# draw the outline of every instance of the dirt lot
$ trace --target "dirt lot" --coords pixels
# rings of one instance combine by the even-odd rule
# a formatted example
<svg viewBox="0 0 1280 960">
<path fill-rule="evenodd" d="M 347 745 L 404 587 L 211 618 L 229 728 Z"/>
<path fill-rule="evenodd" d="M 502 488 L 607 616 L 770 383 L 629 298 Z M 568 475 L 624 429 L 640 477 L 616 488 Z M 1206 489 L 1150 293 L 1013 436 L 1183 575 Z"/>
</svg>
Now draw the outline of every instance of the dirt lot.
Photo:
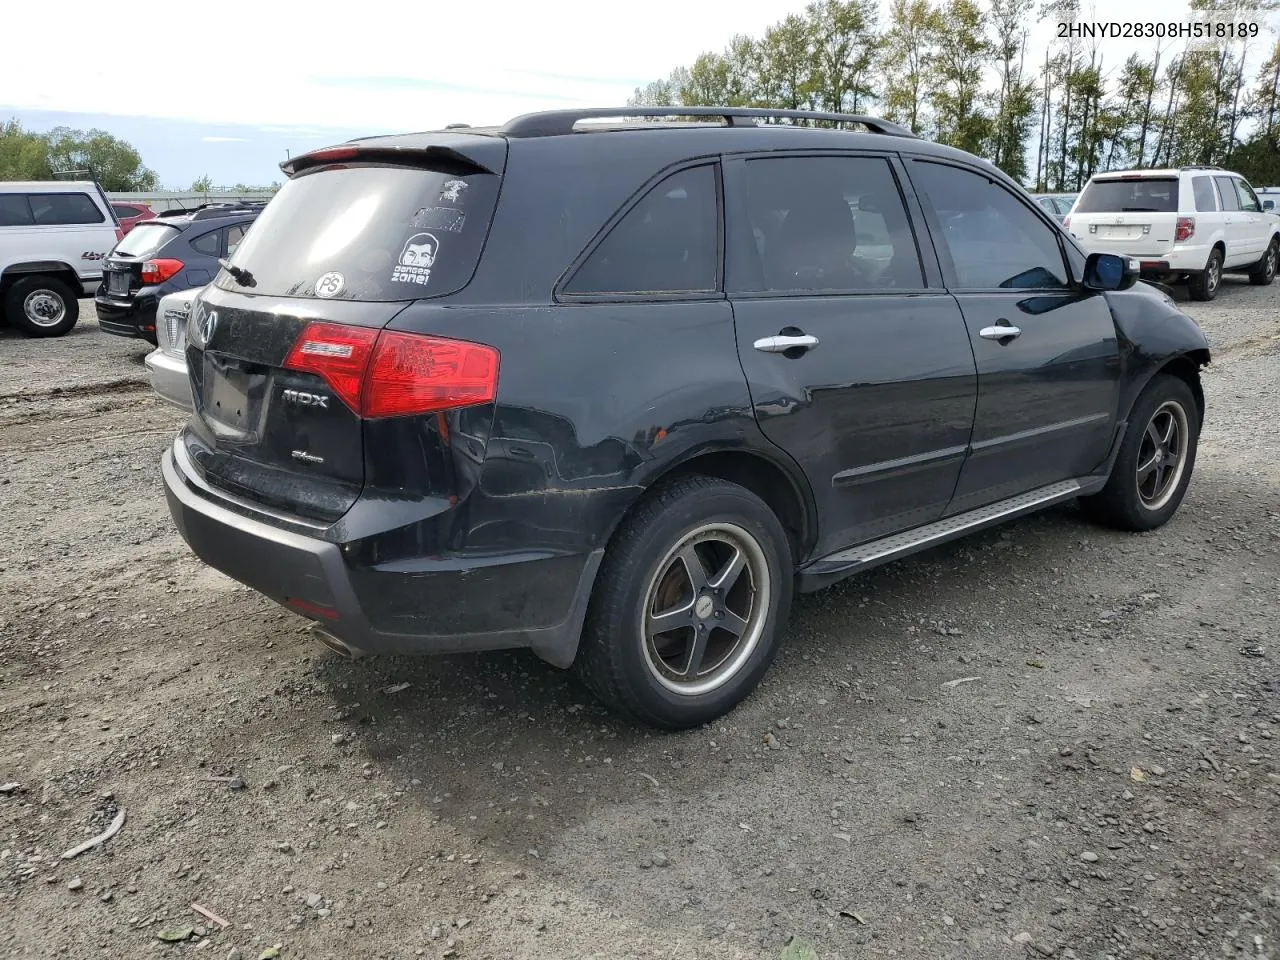
<svg viewBox="0 0 1280 960">
<path fill-rule="evenodd" d="M 1177 520 L 1154 535 L 1124 536 L 1090 526 L 1070 507 L 913 559 L 798 602 L 785 650 L 760 692 L 718 726 L 659 736 L 607 715 L 572 681 L 526 654 L 346 664 L 305 638 L 299 620 L 193 561 L 172 528 L 159 486 L 157 460 L 181 421 L 147 391 L 139 345 L 101 334 L 90 317 L 63 341 L 0 340 L 0 782 L 0 956 L 147 957 L 287 958 L 780 957 L 862 958 L 1280 958 L 1280 462 L 1274 439 L 1280 400 L 1280 290 L 1231 282 L 1213 305 L 1187 304 L 1217 349 L 1206 383 L 1210 407 L 1196 478 Z M 66 862 L 61 852 L 104 829 L 122 809 L 128 820 L 107 845 Z M 230 921 L 226 930 L 190 910 L 194 901 Z"/>
</svg>

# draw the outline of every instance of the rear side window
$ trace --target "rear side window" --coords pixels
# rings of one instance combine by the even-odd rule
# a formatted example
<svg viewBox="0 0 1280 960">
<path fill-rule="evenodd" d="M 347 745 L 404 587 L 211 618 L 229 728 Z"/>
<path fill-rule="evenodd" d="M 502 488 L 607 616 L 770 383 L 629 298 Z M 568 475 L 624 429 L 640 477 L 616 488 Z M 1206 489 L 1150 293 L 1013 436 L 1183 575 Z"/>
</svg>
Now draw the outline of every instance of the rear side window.
<svg viewBox="0 0 1280 960">
<path fill-rule="evenodd" d="M 181 232 L 176 227 L 146 220 L 134 227 L 116 246 L 113 251 L 114 255 L 143 258 L 150 257 Z"/>
<path fill-rule="evenodd" d="M 1215 177 L 1214 179 L 1221 204 L 1222 211 L 1236 211 L 1240 209 L 1239 199 L 1233 184 L 1233 178 L 1227 177 Z"/>
<path fill-rule="evenodd" d="M 1179 208 L 1179 182 L 1176 177 L 1170 178 L 1141 177 L 1135 178 L 1100 180 L 1091 181 L 1085 188 L 1076 205 L 1076 213 L 1177 212 Z"/>
<path fill-rule="evenodd" d="M 660 295 L 714 293 L 719 289 L 719 255 L 721 235 L 716 167 L 712 164 L 675 172 L 657 184 L 627 212 L 589 256 L 564 288 L 566 294 L 591 295 L 623 294 L 628 295 L 656 294 Z"/>
<path fill-rule="evenodd" d="M 748 208 L 765 290 L 803 293 L 913 288 L 923 287 L 921 266 L 902 199 L 888 162 L 883 158 L 823 157 L 781 157 L 747 161 Z"/>
<path fill-rule="evenodd" d="M 208 256 L 218 257 L 221 251 L 220 232 L 216 230 L 205 234 L 190 241 L 190 246 L 197 251 Z"/>
<path fill-rule="evenodd" d="M 28 226 L 33 224 L 34 220 L 28 199 L 25 194 L 0 194 L 0 226 Z"/>
<path fill-rule="evenodd" d="M 1196 212 L 1213 212 L 1217 210 L 1216 195 L 1210 178 L 1206 176 L 1195 176 L 1192 181 Z"/>
<path fill-rule="evenodd" d="M 29 198 L 35 223 L 39 225 L 73 225 L 102 223 L 105 219 L 103 212 L 86 194 L 68 193 L 64 194 L 34 194 Z"/>
<path fill-rule="evenodd" d="M 440 296 L 458 291 L 469 283 L 479 260 L 496 203 L 500 177 L 470 169 L 463 172 L 381 165 L 329 167 L 302 174 L 284 184 L 237 246 L 230 262 L 253 275 L 253 294 L 280 297 L 316 297 L 363 301 L 395 301 Z M 225 270 L 213 282 L 222 289 L 244 290 Z M 536 243 L 537 225 L 529 225 L 530 239 Z"/>
<path fill-rule="evenodd" d="M 117 216 L 122 219 L 128 219 L 139 216 L 143 211 L 137 207 L 120 204 L 112 204 L 113 208 Z"/>
</svg>

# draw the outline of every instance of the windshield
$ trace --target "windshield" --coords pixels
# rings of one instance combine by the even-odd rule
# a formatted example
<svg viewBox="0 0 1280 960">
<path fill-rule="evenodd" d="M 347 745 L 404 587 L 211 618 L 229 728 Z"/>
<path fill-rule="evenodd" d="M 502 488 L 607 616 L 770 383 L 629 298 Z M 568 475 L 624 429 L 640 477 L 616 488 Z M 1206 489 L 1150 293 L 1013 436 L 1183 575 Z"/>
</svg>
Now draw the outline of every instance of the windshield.
<svg viewBox="0 0 1280 960">
<path fill-rule="evenodd" d="M 180 232 L 178 228 L 164 224 L 147 222 L 136 226 L 114 247 L 113 254 L 119 256 L 143 258 L 151 256 Z"/>
<path fill-rule="evenodd" d="M 399 301 L 446 295 L 465 287 L 476 268 L 496 202 L 499 178 L 489 173 L 459 173 L 385 165 L 324 168 L 289 181 L 270 202 L 232 256 L 231 263 L 251 276 L 251 284 L 242 285 L 224 269 L 214 282 L 219 288 L 268 296 L 333 298 L 366 301 Z"/>
<path fill-rule="evenodd" d="M 1130 179 L 1096 180 L 1088 184 L 1076 204 L 1076 213 L 1177 212 L 1179 207 L 1178 179 L 1171 178 L 1136 178 Z"/>
</svg>

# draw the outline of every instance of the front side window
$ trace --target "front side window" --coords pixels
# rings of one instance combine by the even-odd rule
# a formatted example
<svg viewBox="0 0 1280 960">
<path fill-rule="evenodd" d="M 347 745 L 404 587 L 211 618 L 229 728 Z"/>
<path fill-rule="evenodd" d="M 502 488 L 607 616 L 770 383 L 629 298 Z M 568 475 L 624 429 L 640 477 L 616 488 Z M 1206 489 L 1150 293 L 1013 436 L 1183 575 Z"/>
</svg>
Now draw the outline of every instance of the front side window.
<svg viewBox="0 0 1280 960">
<path fill-rule="evenodd" d="M 1192 181 L 1196 212 L 1213 212 L 1217 210 L 1216 194 L 1209 176 L 1195 176 Z"/>
<path fill-rule="evenodd" d="M 614 226 L 567 283 L 563 292 L 578 295 L 655 295 L 714 293 L 719 289 L 720 220 L 716 166 L 706 165 L 675 172 L 650 189 Z"/>
<path fill-rule="evenodd" d="M 1241 211 L 1261 212 L 1261 204 L 1251 186 L 1243 180 L 1233 178 L 1232 181 L 1235 187 Z"/>
<path fill-rule="evenodd" d="M 35 223 L 39 225 L 71 225 L 101 223 L 105 218 L 102 212 L 87 195 L 76 193 L 64 194 L 38 194 L 30 196 L 30 201 Z"/>
<path fill-rule="evenodd" d="M 33 225 L 34 221 L 28 198 L 25 194 L 0 194 L 0 226 L 26 226 Z"/>
<path fill-rule="evenodd" d="M 887 160 L 875 157 L 811 157 L 798 156 L 747 160 L 747 205 L 760 262 L 764 290 L 775 292 L 821 293 L 923 288 L 923 274 L 913 234 L 897 184 Z"/>
<path fill-rule="evenodd" d="M 956 289 L 1053 289 L 1068 286 L 1068 276 L 1056 233 L 1008 189 L 984 175 L 949 165 L 915 160 L 911 170 L 911 179 L 926 194 L 941 229 L 941 241 L 953 264 Z"/>
</svg>

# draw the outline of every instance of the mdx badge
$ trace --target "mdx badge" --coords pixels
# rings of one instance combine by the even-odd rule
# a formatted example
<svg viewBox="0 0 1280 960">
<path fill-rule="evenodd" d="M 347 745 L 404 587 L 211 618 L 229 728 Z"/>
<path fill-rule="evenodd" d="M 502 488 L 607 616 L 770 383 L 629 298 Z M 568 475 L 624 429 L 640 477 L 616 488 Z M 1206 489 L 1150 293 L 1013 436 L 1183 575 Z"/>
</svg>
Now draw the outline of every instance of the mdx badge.
<svg viewBox="0 0 1280 960">
<path fill-rule="evenodd" d="M 291 404 L 322 409 L 328 409 L 328 402 L 330 398 L 326 395 L 312 393 L 294 389 L 285 389 L 282 394 L 285 401 Z"/>
</svg>

